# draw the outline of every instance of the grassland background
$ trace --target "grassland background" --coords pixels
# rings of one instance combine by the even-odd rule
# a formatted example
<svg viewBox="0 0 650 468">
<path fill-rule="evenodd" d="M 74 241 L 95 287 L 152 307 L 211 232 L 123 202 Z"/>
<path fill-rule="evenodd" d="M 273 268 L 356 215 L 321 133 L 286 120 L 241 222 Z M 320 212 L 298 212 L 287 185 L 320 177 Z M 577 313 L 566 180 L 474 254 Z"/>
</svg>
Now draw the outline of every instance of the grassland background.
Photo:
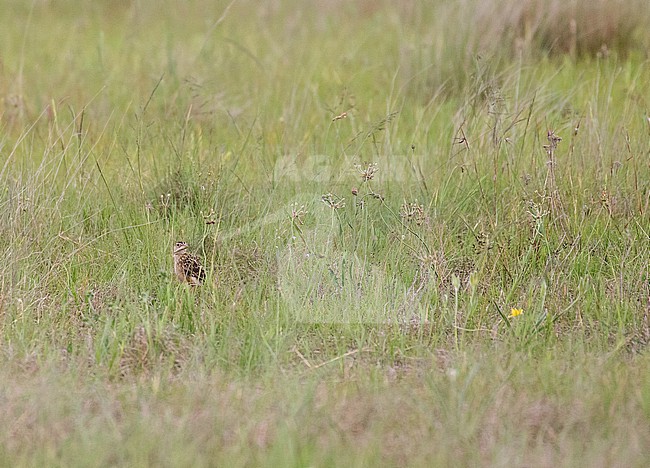
<svg viewBox="0 0 650 468">
<path fill-rule="evenodd" d="M 331 2 L 85 1 L 1 1 L 0 9 L 0 464 L 7 466 L 421 465 L 560 466 L 644 466 L 650 456 L 650 277 L 650 144 L 649 95 L 650 6 L 644 1 L 568 1 Z M 183 238 L 205 259 L 209 281 L 195 290 L 175 282 L 171 272 L 171 245 Z"/>
</svg>

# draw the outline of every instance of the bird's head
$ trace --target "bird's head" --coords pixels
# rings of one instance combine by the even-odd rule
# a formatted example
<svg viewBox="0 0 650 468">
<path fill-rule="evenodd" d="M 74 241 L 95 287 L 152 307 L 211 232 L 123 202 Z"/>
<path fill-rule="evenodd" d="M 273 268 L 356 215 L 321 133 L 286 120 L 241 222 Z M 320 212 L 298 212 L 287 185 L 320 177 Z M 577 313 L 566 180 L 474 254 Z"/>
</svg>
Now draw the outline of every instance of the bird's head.
<svg viewBox="0 0 650 468">
<path fill-rule="evenodd" d="M 188 244 L 186 242 L 180 241 L 175 243 L 173 251 L 174 255 L 178 255 L 182 254 L 186 252 L 188 248 Z"/>
</svg>

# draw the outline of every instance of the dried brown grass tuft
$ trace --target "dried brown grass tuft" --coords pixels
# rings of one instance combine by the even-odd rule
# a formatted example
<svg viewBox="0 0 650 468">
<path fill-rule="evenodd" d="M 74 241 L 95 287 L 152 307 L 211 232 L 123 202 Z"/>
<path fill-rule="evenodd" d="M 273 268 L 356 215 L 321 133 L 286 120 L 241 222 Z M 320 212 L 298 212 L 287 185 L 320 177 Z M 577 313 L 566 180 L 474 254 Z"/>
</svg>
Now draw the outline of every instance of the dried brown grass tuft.
<svg viewBox="0 0 650 468">
<path fill-rule="evenodd" d="M 177 373 L 187 361 L 190 347 L 184 338 L 178 333 L 170 329 L 159 331 L 153 329 L 149 330 L 142 326 L 137 326 L 125 344 L 119 362 L 120 375 L 124 377 L 135 374 L 148 372 L 165 362 L 173 364 L 172 370 Z"/>
<path fill-rule="evenodd" d="M 643 0 L 571 0 L 567 1 L 557 0 L 489 0 L 474 2 L 456 2 L 463 12 L 464 24 L 469 27 L 465 31 L 469 36 L 468 47 L 470 52 L 490 52 L 503 51 L 536 55 L 537 50 L 553 55 L 569 54 L 574 57 L 593 56 L 607 56 L 612 50 L 624 56 L 636 48 L 641 50 L 648 41 L 647 32 L 650 19 L 650 5 Z"/>
</svg>

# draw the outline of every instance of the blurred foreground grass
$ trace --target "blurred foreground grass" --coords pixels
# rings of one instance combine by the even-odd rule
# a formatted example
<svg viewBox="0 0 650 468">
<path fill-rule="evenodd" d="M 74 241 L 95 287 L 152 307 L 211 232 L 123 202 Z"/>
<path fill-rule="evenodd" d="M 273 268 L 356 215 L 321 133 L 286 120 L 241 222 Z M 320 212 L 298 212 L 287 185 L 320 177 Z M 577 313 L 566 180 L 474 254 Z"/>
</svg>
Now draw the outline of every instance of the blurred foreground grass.
<svg viewBox="0 0 650 468">
<path fill-rule="evenodd" d="M 645 2 L 447 2 L 427 7 L 417 2 L 146 2 L 3 2 L 0 11 L 0 248 L 4 267 L 0 275 L 0 460 L 7 465 L 442 465 L 643 466 L 650 453 L 649 292 L 650 216 L 648 20 L 650 9 Z M 188 240 L 209 267 L 209 283 L 195 290 L 173 282 L 170 247 L 179 239 Z"/>
</svg>

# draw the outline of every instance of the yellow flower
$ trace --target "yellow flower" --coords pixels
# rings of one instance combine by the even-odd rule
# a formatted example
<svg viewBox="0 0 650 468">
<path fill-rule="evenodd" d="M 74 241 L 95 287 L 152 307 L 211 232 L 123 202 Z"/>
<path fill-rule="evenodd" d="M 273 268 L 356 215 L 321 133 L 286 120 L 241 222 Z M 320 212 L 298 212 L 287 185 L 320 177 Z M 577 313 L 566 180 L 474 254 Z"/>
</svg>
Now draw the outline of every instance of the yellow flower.
<svg viewBox="0 0 650 468">
<path fill-rule="evenodd" d="M 508 318 L 513 318 L 523 314 L 523 309 L 512 308 L 511 311 L 511 313 Z"/>
</svg>

